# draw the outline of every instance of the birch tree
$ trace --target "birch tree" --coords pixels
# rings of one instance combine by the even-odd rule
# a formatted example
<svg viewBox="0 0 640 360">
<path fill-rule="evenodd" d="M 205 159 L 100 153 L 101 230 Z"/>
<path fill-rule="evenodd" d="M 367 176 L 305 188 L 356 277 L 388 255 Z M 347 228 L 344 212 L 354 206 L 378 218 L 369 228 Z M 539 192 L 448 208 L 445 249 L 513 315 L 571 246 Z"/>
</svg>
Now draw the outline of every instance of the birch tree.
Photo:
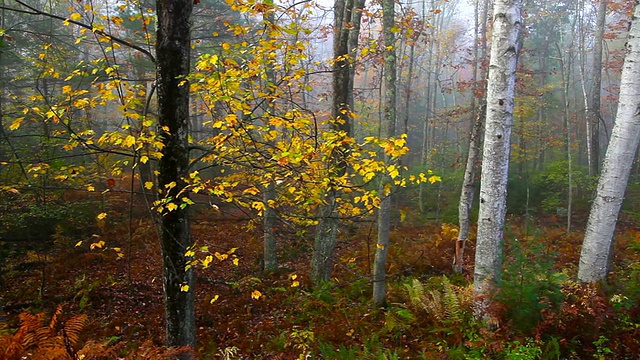
<svg viewBox="0 0 640 360">
<path fill-rule="evenodd" d="M 605 158 L 597 189 L 596 196 L 591 209 L 580 258 L 578 277 L 581 282 L 593 282 L 604 280 L 607 274 L 616 223 L 623 199 L 631 168 L 640 139 L 640 5 L 640 1 L 636 0 L 634 14 L 626 46 L 626 55 L 621 78 L 619 104 L 615 124 Z"/>
<path fill-rule="evenodd" d="M 487 109 L 483 153 L 477 241 L 475 257 L 474 290 L 476 295 L 486 295 L 501 279 L 502 257 L 502 247 L 506 206 L 507 184 L 509 161 L 510 139 L 513 121 L 516 68 L 519 50 L 521 46 L 520 32 L 522 25 L 521 14 L 522 0 L 494 0 L 493 26 L 487 95 Z"/>
</svg>

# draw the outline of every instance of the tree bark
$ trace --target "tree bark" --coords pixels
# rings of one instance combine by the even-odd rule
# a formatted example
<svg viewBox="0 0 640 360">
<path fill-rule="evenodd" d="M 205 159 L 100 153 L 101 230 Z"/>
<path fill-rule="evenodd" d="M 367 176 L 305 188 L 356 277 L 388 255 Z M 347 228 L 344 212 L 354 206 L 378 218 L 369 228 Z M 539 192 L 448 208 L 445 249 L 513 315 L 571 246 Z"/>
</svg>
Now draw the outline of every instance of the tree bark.
<svg viewBox="0 0 640 360">
<path fill-rule="evenodd" d="M 349 52 L 349 43 L 354 44 L 350 34 L 352 30 L 350 24 L 353 18 L 352 14 L 357 7 L 354 0 L 336 0 L 334 7 L 334 62 L 332 68 L 333 77 L 332 82 L 333 97 L 332 104 L 333 131 L 340 131 L 349 137 L 351 133 L 351 114 L 352 109 L 349 103 L 353 101 L 353 83 L 351 65 L 348 58 Z M 325 204 L 320 210 L 319 222 L 316 228 L 314 243 L 314 248 L 311 265 L 311 278 L 316 285 L 329 280 L 332 274 L 333 258 L 337 241 L 337 229 L 339 225 L 339 215 L 335 212 L 339 193 L 336 188 L 330 188 L 325 195 Z M 332 159 L 333 176 L 338 177 L 343 176 L 347 170 L 344 160 L 350 150 L 347 145 L 340 145 L 333 150 Z"/>
<path fill-rule="evenodd" d="M 483 153 L 477 241 L 475 257 L 474 290 L 476 295 L 487 295 L 494 286 L 500 283 L 502 266 L 502 247 L 505 217 L 510 144 L 514 108 L 516 68 L 521 41 L 520 37 L 522 0 L 494 0 L 493 27 L 487 96 L 487 109 Z"/>
<path fill-rule="evenodd" d="M 188 74 L 190 65 L 191 16 L 193 5 L 193 0 L 156 0 L 158 22 L 156 50 L 157 61 L 158 109 L 159 132 L 164 146 L 159 164 L 158 181 L 162 196 L 178 206 L 175 210 L 169 211 L 167 205 L 162 213 L 161 230 L 166 319 L 166 334 L 167 346 L 174 347 L 189 346 L 195 349 L 195 325 L 193 275 L 191 270 L 184 270 L 189 260 L 184 254 L 192 244 L 189 227 L 188 208 L 181 208 L 180 198 L 188 196 L 188 192 L 183 192 L 186 185 L 184 179 L 188 174 L 189 155 L 187 145 L 189 114 L 189 85 L 185 78 Z M 192 357 L 185 353 L 181 358 L 188 359 Z"/>
<path fill-rule="evenodd" d="M 396 59 L 395 36 L 392 30 L 395 24 L 395 0 L 383 0 L 382 4 L 383 10 L 383 18 L 382 22 L 384 42 L 384 84 L 385 88 L 384 97 L 384 119 L 381 129 L 381 140 L 394 136 L 396 121 Z M 380 182 L 380 191 L 381 200 L 378 212 L 378 236 L 373 271 L 373 300 L 374 304 L 381 306 L 386 304 L 386 263 L 390 242 L 391 194 L 393 183 L 391 178 L 387 175 L 382 175 Z M 390 158 L 385 154 L 386 163 L 390 163 Z"/>
<path fill-rule="evenodd" d="M 481 133 L 484 122 L 486 110 L 485 96 L 477 99 L 478 81 L 478 66 L 482 66 L 482 62 L 485 56 L 485 46 L 479 47 L 480 43 L 486 42 L 486 18 L 488 3 L 484 2 L 483 16 L 481 18 L 479 12 L 480 0 L 478 0 L 475 7 L 474 19 L 475 21 L 475 34 L 476 40 L 474 43 L 474 66 L 472 78 L 473 84 L 472 90 L 473 94 L 471 106 L 472 124 L 469 141 L 469 148 L 461 192 L 458 210 L 459 226 L 459 231 L 455 249 L 455 254 L 453 266 L 455 272 L 461 273 L 464 265 L 464 252 L 466 244 L 470 231 L 471 211 L 476 190 L 475 185 L 475 181 L 480 155 Z M 480 78 L 484 80 L 485 72 L 481 69 L 480 74 Z M 484 86 L 484 81 L 480 82 Z"/>
<path fill-rule="evenodd" d="M 615 124 L 605 158 L 597 189 L 596 196 L 591 209 L 580 258 L 578 280 L 585 282 L 594 282 L 604 280 L 608 272 L 608 268 L 615 229 L 619 212 L 621 207 L 630 172 L 640 139 L 640 1 L 636 0 L 634 14 L 630 31 L 627 40 L 625 60 L 621 77 L 619 104 Z"/>
<path fill-rule="evenodd" d="M 606 6 L 607 0 L 600 0 L 597 18 L 597 28 L 595 36 L 593 67 L 593 80 L 591 94 L 591 104 L 589 108 L 588 116 L 589 136 L 588 140 L 589 144 L 589 175 L 595 175 L 599 173 L 600 161 L 600 154 L 599 156 L 600 146 L 599 139 L 600 135 L 599 128 L 601 116 L 601 85 L 603 41 L 606 15 Z"/>
</svg>

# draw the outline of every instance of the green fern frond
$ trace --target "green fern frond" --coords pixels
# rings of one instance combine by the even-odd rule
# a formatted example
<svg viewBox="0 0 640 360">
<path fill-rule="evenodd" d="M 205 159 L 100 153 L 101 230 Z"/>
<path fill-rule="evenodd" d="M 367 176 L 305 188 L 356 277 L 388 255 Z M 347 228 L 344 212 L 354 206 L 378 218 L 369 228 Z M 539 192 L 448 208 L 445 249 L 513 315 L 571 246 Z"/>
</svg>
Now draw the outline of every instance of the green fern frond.
<svg viewBox="0 0 640 360">
<path fill-rule="evenodd" d="M 443 283 L 443 294 L 442 299 L 444 307 L 444 312 L 449 322 L 458 323 L 462 322 L 463 316 L 459 297 L 454 288 L 451 284 L 447 277 L 443 276 L 442 285 Z"/>
</svg>

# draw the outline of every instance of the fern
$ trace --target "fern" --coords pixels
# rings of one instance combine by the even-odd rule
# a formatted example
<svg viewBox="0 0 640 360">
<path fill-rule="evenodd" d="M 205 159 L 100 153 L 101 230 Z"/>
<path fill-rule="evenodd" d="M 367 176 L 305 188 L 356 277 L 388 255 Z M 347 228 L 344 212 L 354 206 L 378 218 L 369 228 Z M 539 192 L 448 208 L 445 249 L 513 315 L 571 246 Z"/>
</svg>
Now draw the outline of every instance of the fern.
<svg viewBox="0 0 640 360">
<path fill-rule="evenodd" d="M 411 306 L 423 310 L 430 316 L 434 323 L 438 325 L 453 326 L 462 324 L 468 320 L 468 314 L 470 314 L 470 304 L 472 303 L 473 295 L 471 287 L 461 287 L 452 285 L 447 277 L 443 276 L 441 279 L 442 290 L 426 290 L 424 285 L 418 279 L 413 279 L 411 284 L 405 284 L 408 293 Z"/>
<path fill-rule="evenodd" d="M 98 359 L 106 356 L 110 353 L 105 345 L 94 342 L 87 342 L 83 348 L 78 351 L 81 335 L 85 328 L 88 320 L 87 316 L 82 314 L 69 317 L 66 321 L 63 311 L 63 305 L 59 305 L 54 312 L 49 321 L 45 322 L 44 313 L 35 314 L 23 313 L 19 315 L 20 327 L 15 333 L 0 340 L 0 358 L 10 360 L 27 358 L 37 360 L 41 359 L 52 360 L 73 360 L 78 359 L 80 354 L 83 359 Z M 88 349 L 92 349 L 93 356 L 89 353 Z"/>
<path fill-rule="evenodd" d="M 458 323 L 463 323 L 464 317 L 461 304 L 464 300 L 463 296 L 463 292 L 459 289 L 454 289 L 454 288 L 449 281 L 448 278 L 443 276 L 442 282 L 443 286 L 442 303 L 443 301 L 444 312 L 449 322 Z"/>
</svg>

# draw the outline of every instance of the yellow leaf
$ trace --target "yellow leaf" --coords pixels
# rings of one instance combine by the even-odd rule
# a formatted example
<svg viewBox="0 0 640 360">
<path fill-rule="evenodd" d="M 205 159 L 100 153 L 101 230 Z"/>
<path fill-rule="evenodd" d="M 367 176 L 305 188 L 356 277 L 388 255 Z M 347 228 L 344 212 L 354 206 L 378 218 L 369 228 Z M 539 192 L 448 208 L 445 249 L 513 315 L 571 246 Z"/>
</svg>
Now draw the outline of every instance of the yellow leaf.
<svg viewBox="0 0 640 360">
<path fill-rule="evenodd" d="M 188 292 L 190 287 L 188 286 L 190 285 L 185 284 L 181 286 L 180 290 L 183 292 Z"/>
<path fill-rule="evenodd" d="M 298 287 L 300 285 L 299 281 L 293 281 L 291 285 L 291 287 Z"/>
<path fill-rule="evenodd" d="M 213 304 L 219 297 L 219 295 L 215 295 L 210 301 L 210 304 Z"/>
<path fill-rule="evenodd" d="M 146 181 L 148 182 L 145 182 L 144 187 L 145 185 L 145 188 L 149 190 L 153 188 L 154 184 L 154 183 L 150 181 Z"/>
<path fill-rule="evenodd" d="M 385 246 L 383 244 L 379 244 L 380 243 L 376 244 L 376 245 L 378 249 L 384 250 Z"/>
<path fill-rule="evenodd" d="M 239 264 L 239 260 L 238 258 L 234 258 L 233 261 L 232 261 L 235 266 L 238 266 Z"/>
<path fill-rule="evenodd" d="M 179 207 L 174 203 L 168 203 L 166 206 L 166 207 L 169 211 L 173 211 L 177 209 Z"/>
<path fill-rule="evenodd" d="M 251 295 L 252 298 L 257 300 L 258 299 L 262 296 L 262 293 L 260 291 L 256 290 L 254 290 Z"/>
<path fill-rule="evenodd" d="M 253 201 L 251 207 L 259 211 L 263 211 L 265 208 L 264 203 L 260 201 Z"/>
<path fill-rule="evenodd" d="M 173 181 L 170 183 L 165 185 L 165 188 L 170 189 L 171 189 L 177 185 L 178 184 L 174 181 Z"/>
<path fill-rule="evenodd" d="M 141 162 L 144 164 L 146 164 L 147 163 L 149 159 L 148 156 L 141 156 L 140 161 Z"/>
<path fill-rule="evenodd" d="M 202 262 L 203 267 L 206 268 L 209 266 L 212 261 L 213 257 L 210 255 L 208 255 Z"/>
<path fill-rule="evenodd" d="M 73 13 L 70 15 L 70 19 L 76 21 L 80 20 L 82 17 L 82 15 L 78 13 Z"/>
<path fill-rule="evenodd" d="M 100 241 L 96 243 L 92 243 L 90 246 L 91 251 L 92 250 L 97 249 L 95 248 L 102 249 L 104 247 L 105 243 L 104 241 Z"/>
<path fill-rule="evenodd" d="M 21 125 L 21 124 L 24 119 L 24 117 L 20 117 L 20 118 L 15 119 L 9 127 L 9 129 L 13 131 L 13 130 L 17 130 Z"/>
<path fill-rule="evenodd" d="M 71 92 L 72 92 L 72 87 L 68 85 L 64 85 L 62 88 L 62 92 L 63 94 L 67 94 Z"/>
<path fill-rule="evenodd" d="M 239 248 L 235 248 L 235 247 L 231 249 L 226 253 L 230 255 L 234 253 L 235 253 L 235 251 Z"/>
<path fill-rule="evenodd" d="M 228 51 L 231 47 L 231 45 L 230 44 L 225 42 L 226 43 L 222 43 L 222 45 L 221 45 L 224 50 Z"/>
<path fill-rule="evenodd" d="M 76 247 L 81 246 L 83 242 L 84 241 L 80 241 L 76 243 L 75 246 Z"/>
<path fill-rule="evenodd" d="M 103 212 L 99 214 L 98 213 L 97 218 L 98 220 L 102 220 L 106 218 L 107 217 L 107 213 Z"/>
<path fill-rule="evenodd" d="M 91 185 L 87 185 L 86 187 L 87 191 L 91 192 L 95 191 L 95 187 Z"/>
<path fill-rule="evenodd" d="M 127 136 L 123 142 L 123 146 L 128 147 L 130 147 L 135 144 L 136 140 L 134 136 L 131 135 L 127 135 Z"/>
</svg>

